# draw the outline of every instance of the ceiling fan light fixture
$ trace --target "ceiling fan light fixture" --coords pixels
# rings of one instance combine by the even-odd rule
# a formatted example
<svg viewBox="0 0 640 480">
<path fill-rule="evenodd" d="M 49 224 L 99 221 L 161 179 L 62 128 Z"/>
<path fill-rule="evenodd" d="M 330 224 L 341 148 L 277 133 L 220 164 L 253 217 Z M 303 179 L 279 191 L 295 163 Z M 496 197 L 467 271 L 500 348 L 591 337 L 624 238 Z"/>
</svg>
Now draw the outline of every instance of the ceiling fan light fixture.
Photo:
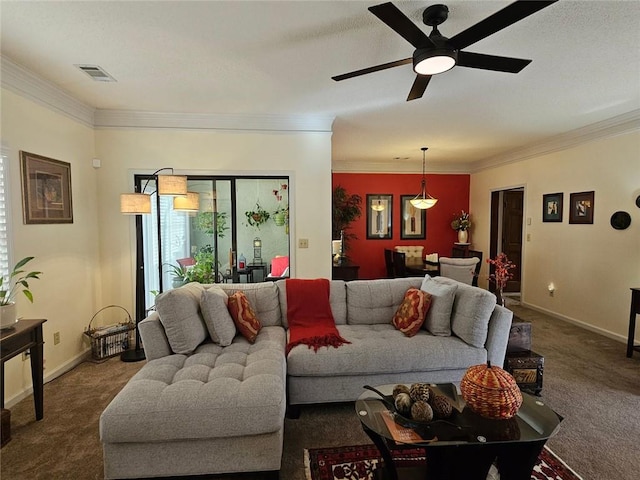
<svg viewBox="0 0 640 480">
<path fill-rule="evenodd" d="M 457 51 L 445 48 L 426 48 L 424 49 L 418 49 L 414 52 L 413 59 L 413 68 L 416 73 L 422 75 L 436 75 L 448 71 L 456 65 L 457 59 Z"/>
</svg>

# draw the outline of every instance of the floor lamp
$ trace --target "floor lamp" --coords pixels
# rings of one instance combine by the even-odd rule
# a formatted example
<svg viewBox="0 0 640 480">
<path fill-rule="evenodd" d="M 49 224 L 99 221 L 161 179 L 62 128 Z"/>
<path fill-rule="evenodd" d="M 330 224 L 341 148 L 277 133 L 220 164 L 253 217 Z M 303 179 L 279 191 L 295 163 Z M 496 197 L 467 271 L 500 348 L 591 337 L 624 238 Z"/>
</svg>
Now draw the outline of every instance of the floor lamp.
<svg viewBox="0 0 640 480">
<path fill-rule="evenodd" d="M 151 196 L 156 192 L 157 207 L 156 211 L 158 228 L 160 228 L 160 214 L 159 195 L 165 195 L 183 197 L 187 197 L 187 176 L 157 175 L 164 170 L 170 170 L 173 175 L 173 169 L 168 167 L 155 171 L 147 180 L 141 192 L 121 194 L 121 213 L 136 216 L 136 289 L 135 309 L 136 321 L 135 348 L 124 351 L 121 355 L 121 360 L 125 362 L 137 362 L 146 358 L 141 342 L 138 324 L 146 316 L 144 289 L 138 287 L 144 284 L 144 258 L 142 232 L 142 214 L 151 214 Z M 156 178 L 156 191 L 149 194 L 145 193 L 146 188 L 152 178 Z M 160 277 L 160 283 L 162 291 L 162 278 Z"/>
</svg>

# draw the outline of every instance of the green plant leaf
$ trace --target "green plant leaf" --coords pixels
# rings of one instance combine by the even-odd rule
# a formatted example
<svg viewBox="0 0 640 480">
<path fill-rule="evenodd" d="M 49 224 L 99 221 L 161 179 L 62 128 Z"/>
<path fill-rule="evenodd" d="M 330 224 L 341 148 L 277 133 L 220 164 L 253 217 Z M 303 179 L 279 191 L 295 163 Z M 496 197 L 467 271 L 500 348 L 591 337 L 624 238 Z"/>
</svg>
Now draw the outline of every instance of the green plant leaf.
<svg viewBox="0 0 640 480">
<path fill-rule="evenodd" d="M 25 295 L 30 302 L 33 303 L 33 298 L 32 293 L 28 290 L 23 290 L 24 295 Z"/>
</svg>

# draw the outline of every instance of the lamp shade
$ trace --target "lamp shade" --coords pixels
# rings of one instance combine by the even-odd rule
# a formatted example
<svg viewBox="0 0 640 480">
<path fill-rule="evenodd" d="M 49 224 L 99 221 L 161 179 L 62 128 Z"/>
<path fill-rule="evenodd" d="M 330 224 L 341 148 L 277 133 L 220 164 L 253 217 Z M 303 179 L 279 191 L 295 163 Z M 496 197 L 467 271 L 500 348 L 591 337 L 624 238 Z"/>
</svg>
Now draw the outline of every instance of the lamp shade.
<svg viewBox="0 0 640 480">
<path fill-rule="evenodd" d="M 130 215 L 145 214 L 151 213 L 151 204 L 150 195 L 142 193 L 129 193 L 120 195 L 120 205 L 121 213 Z"/>
<path fill-rule="evenodd" d="M 438 200 L 429 196 L 430 197 L 417 197 L 409 201 L 415 208 L 422 209 L 428 209 L 432 207 L 436 204 Z"/>
<path fill-rule="evenodd" d="M 173 200 L 173 209 L 177 211 L 195 212 L 199 212 L 199 194 L 196 192 L 187 192 L 186 196 L 176 196 Z"/>
<path fill-rule="evenodd" d="M 157 180 L 157 190 L 159 195 L 187 196 L 187 176 L 167 175 L 158 175 Z"/>
</svg>

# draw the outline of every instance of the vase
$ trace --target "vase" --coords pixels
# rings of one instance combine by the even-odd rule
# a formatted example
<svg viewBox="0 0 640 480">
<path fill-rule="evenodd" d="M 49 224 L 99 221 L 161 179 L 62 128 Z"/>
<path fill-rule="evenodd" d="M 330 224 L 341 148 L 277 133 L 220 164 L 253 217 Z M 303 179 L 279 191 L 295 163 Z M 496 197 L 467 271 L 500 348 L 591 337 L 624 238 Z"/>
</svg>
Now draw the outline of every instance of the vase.
<svg viewBox="0 0 640 480">
<path fill-rule="evenodd" d="M 458 243 L 467 243 L 468 241 L 468 234 L 467 230 L 458 230 Z"/>
<path fill-rule="evenodd" d="M 285 223 L 285 214 L 283 213 L 275 213 L 273 216 L 274 223 L 278 226 L 283 226 Z"/>
<path fill-rule="evenodd" d="M 496 304 L 504 307 L 505 305 L 505 301 L 503 295 L 503 291 L 501 288 L 497 288 L 495 292 L 496 300 Z"/>
<path fill-rule="evenodd" d="M 17 320 L 17 311 L 16 304 L 12 302 L 6 305 L 0 306 L 0 330 L 9 329 L 14 327 Z"/>
</svg>

